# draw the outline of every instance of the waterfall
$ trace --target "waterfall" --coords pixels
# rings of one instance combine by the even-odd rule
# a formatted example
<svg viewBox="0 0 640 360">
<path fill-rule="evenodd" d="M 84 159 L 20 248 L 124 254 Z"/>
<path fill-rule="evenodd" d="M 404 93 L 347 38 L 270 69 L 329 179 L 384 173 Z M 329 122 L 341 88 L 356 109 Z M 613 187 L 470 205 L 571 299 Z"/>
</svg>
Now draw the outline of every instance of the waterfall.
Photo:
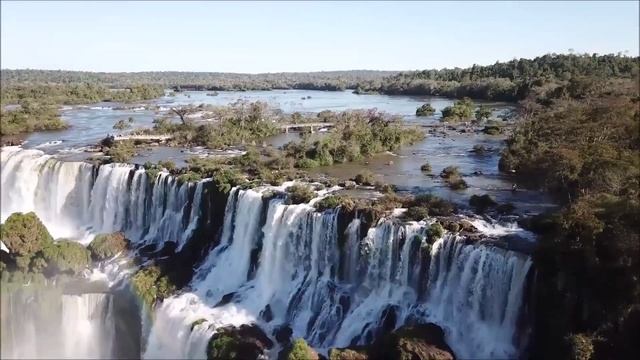
<svg viewBox="0 0 640 360">
<path fill-rule="evenodd" d="M 339 210 L 331 210 L 319 213 L 309 204 L 286 205 L 281 197 L 263 198 L 272 192 L 267 189 L 240 190 L 234 188 L 227 204 L 221 241 L 197 270 L 188 292 L 167 299 L 157 308 L 144 358 L 204 358 L 208 339 L 220 326 L 256 323 L 269 332 L 283 325 L 291 326 L 294 337 L 302 337 L 319 350 L 371 342 L 380 333 L 383 323 L 397 328 L 407 321 L 425 321 L 438 323 L 444 328 L 447 340 L 459 357 L 511 358 L 518 356 L 517 329 L 526 279 L 531 263 L 528 256 L 487 245 L 468 244 L 465 238 L 448 233 L 429 248 L 424 239 L 429 223 L 403 223 L 394 219 L 384 220 L 362 233 L 362 221 L 356 216 L 342 231 L 338 227 Z M 343 235 L 344 245 L 339 239 Z"/>
<path fill-rule="evenodd" d="M 64 295 L 54 290 L 33 290 L 2 291 L 2 358 L 113 358 L 114 354 L 115 325 L 113 310 L 113 299 L 112 295 L 92 293 L 79 295 Z"/>
<path fill-rule="evenodd" d="M 335 209 L 319 212 L 309 204 L 288 205 L 280 192 L 286 186 L 231 190 L 226 203 L 217 203 L 216 211 L 209 211 L 212 200 L 208 179 L 195 183 L 183 183 L 164 171 L 151 178 L 139 167 L 123 164 L 95 165 L 78 162 L 63 162 L 38 150 L 3 147 L 1 155 L 1 212 L 3 222 L 12 212 L 36 212 L 55 238 L 69 238 L 88 244 L 96 233 L 123 231 L 136 247 L 174 243 L 177 251 L 191 255 L 183 266 L 197 269 L 184 291 L 159 303 L 150 319 L 142 317 L 141 346 L 129 346 L 148 358 L 204 358 L 208 340 L 218 328 L 228 325 L 257 324 L 269 334 L 281 326 L 290 326 L 294 337 L 303 337 L 318 350 L 370 343 L 383 332 L 407 323 L 434 322 L 444 329 L 446 340 L 458 357 L 517 358 L 521 347 L 519 336 L 526 283 L 531 264 L 528 256 L 448 233 L 430 245 L 426 240 L 430 222 L 403 222 L 394 216 L 369 225 L 365 218 Z M 3 293 L 2 355 L 32 358 L 42 356 L 47 349 L 60 357 L 109 357 L 113 341 L 112 322 L 113 296 L 100 294 L 7 296 Z M 473 226 L 492 236 L 522 232 L 517 226 L 503 228 L 474 221 Z M 54 298 L 48 311 L 39 310 L 43 299 Z M 193 251 L 192 244 L 202 242 L 204 251 Z M 105 276 L 111 284 L 120 277 Z M 216 217 L 218 226 L 206 227 Z M 117 264 L 103 265 L 117 270 Z M 99 272 L 92 277 L 105 277 Z"/>
<path fill-rule="evenodd" d="M 18 147 L 3 147 L 1 154 L 1 222 L 14 212 L 36 212 L 54 238 L 70 238 L 87 245 L 95 234 L 122 231 L 138 245 L 152 244 L 161 245 L 167 242 L 176 242 L 178 250 L 182 248 L 197 227 L 200 216 L 200 205 L 204 181 L 197 183 L 181 183 L 174 177 L 165 172 L 160 172 L 155 179 L 149 179 L 145 171 L 129 164 L 113 164 L 97 166 L 81 162 L 63 162 L 38 150 L 25 150 Z"/>
</svg>

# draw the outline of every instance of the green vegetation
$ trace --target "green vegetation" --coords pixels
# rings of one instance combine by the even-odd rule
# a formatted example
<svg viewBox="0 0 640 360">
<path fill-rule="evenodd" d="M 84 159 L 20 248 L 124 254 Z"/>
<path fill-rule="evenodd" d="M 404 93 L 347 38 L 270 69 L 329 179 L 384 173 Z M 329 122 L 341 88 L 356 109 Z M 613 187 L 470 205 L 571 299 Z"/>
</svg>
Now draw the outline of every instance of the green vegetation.
<svg viewBox="0 0 640 360">
<path fill-rule="evenodd" d="M 364 171 L 359 173 L 354 177 L 353 181 L 358 185 L 369 186 L 373 186 L 375 183 L 375 176 L 372 172 L 368 171 Z"/>
<path fill-rule="evenodd" d="M 431 224 L 428 230 L 427 231 L 427 238 L 429 243 L 432 244 L 438 239 L 442 237 L 444 234 L 444 229 L 441 224 L 436 222 L 436 223 Z"/>
<path fill-rule="evenodd" d="M 87 248 L 91 253 L 93 259 L 100 261 L 111 258 L 128 249 L 129 242 L 121 232 L 115 232 L 117 233 L 105 234 L 97 234 Z"/>
<path fill-rule="evenodd" d="M 264 138 L 278 133 L 279 129 L 275 124 L 280 118 L 274 109 L 270 109 L 265 102 L 249 102 L 240 100 L 227 106 L 204 106 L 180 108 L 173 109 L 180 119 L 180 123 L 174 123 L 167 117 L 155 119 L 152 133 L 163 134 L 171 134 L 173 137 L 171 141 L 174 145 L 187 146 L 204 146 L 214 149 L 222 149 L 235 145 L 242 145 L 254 143 Z M 195 124 L 190 116 L 200 111 L 203 116 L 212 121 L 199 125 Z"/>
<path fill-rule="evenodd" d="M 468 98 L 507 101 L 516 101 L 525 99 L 531 96 L 535 98 L 566 84 L 572 78 L 598 79 L 613 78 L 637 78 L 639 66 L 638 57 L 629 57 L 611 54 L 606 55 L 588 54 L 548 54 L 532 59 L 516 59 L 506 62 L 498 62 L 494 65 L 482 66 L 475 65 L 464 69 L 427 70 L 414 72 L 405 72 L 379 80 L 372 80 L 358 84 L 362 93 L 372 92 L 401 95 L 433 95 L 454 98 L 470 97 Z M 579 91 L 580 85 L 573 88 Z"/>
<path fill-rule="evenodd" d="M 435 112 L 435 108 L 432 107 L 430 103 L 426 103 L 419 107 L 416 111 L 416 116 L 429 116 L 434 114 Z"/>
<path fill-rule="evenodd" d="M 449 166 L 441 171 L 440 177 L 444 179 L 448 186 L 453 190 L 463 190 L 467 188 L 467 183 L 463 180 L 458 168 L 453 166 Z"/>
<path fill-rule="evenodd" d="M 346 207 L 348 209 L 353 207 L 354 205 L 352 200 L 346 197 L 341 196 L 337 195 L 329 195 L 314 204 L 316 209 L 321 212 L 329 209 L 333 209 L 342 206 Z"/>
<path fill-rule="evenodd" d="M 471 119 L 474 113 L 474 103 L 468 98 L 463 98 L 465 99 L 455 101 L 454 105 L 445 107 L 442 111 L 442 121 L 447 122 L 454 122 L 467 121 Z"/>
<path fill-rule="evenodd" d="M 411 144 L 423 138 L 424 134 L 420 129 L 401 126 L 399 118 L 391 117 L 384 113 L 371 110 L 369 111 L 348 111 L 323 115 L 326 120 L 334 123 L 335 127 L 325 136 L 311 144 L 306 141 L 299 143 L 288 143 L 283 149 L 286 156 L 295 160 L 300 167 L 308 168 L 316 165 L 323 166 L 359 160 L 365 157 L 386 151 L 394 151 L 404 145 Z M 315 161 L 310 163 L 307 159 Z"/>
<path fill-rule="evenodd" d="M 129 102 L 156 98 L 163 95 L 163 88 L 149 85 L 136 85 L 123 89 L 110 89 L 101 85 L 91 84 L 81 82 L 69 84 L 65 82 L 57 84 L 45 83 L 22 82 L 14 83 L 3 78 L 0 102 L 1 112 L 0 135 L 9 135 L 46 130 L 57 130 L 66 128 L 67 124 L 60 119 L 57 108 L 62 105 L 82 104 L 106 101 Z M 2 70 L 2 76 L 16 71 L 20 72 L 24 70 Z M 119 126 L 127 126 L 125 122 L 115 124 Z"/>
<path fill-rule="evenodd" d="M 131 279 L 132 286 L 135 292 L 144 303 L 151 308 L 158 302 L 170 296 L 176 289 L 167 276 L 163 275 L 159 267 L 154 265 L 144 267 L 136 272 Z"/>
<path fill-rule="evenodd" d="M 454 206 L 450 203 L 442 199 L 429 194 L 422 194 L 403 202 L 403 206 L 407 207 L 407 211 L 404 216 L 409 220 L 418 221 L 422 220 L 430 216 L 450 216 L 455 210 Z"/>
<path fill-rule="evenodd" d="M 34 213 L 30 212 L 26 214 L 18 213 L 11 214 L 0 228 L 0 238 L 10 251 L 2 267 L 9 272 L 19 272 L 22 277 L 31 277 L 44 274 L 50 277 L 63 273 L 78 273 L 87 267 L 91 263 L 90 252 L 79 243 L 65 240 L 54 241 L 46 228 Z"/>
<path fill-rule="evenodd" d="M 296 185 L 289 186 L 286 190 L 289 195 L 289 199 L 292 204 L 296 204 L 307 203 L 316 197 L 316 193 L 309 186 L 300 184 L 294 184 Z"/>
<path fill-rule="evenodd" d="M 532 358 L 567 357 L 604 359 L 609 358 L 633 358 L 638 356 L 637 342 L 628 340 L 635 336 L 640 325 L 639 307 L 640 301 L 640 242 L 638 223 L 640 216 L 640 185 L 640 130 L 638 58 L 612 57 L 568 57 L 578 64 L 590 63 L 593 71 L 578 73 L 574 70 L 560 83 L 522 102 L 523 113 L 527 114 L 508 140 L 500 161 L 500 170 L 511 172 L 522 186 L 548 190 L 563 206 L 559 211 L 534 218 L 530 227 L 539 234 L 538 247 L 534 255 L 538 284 L 546 284 L 536 288 L 536 345 Z"/>
<path fill-rule="evenodd" d="M 10 109 L 2 103 L 2 109 L 0 113 L 0 135 L 12 135 L 36 131 L 51 130 L 58 130 L 67 128 L 67 124 L 61 120 L 57 113 L 55 106 L 45 104 L 29 99 L 19 100 L 18 107 L 14 109 Z"/>
<path fill-rule="evenodd" d="M 479 123 L 480 123 L 487 120 L 491 118 L 492 114 L 492 110 L 488 107 L 484 105 L 482 105 L 476 109 L 475 114 L 475 120 Z"/>
<path fill-rule="evenodd" d="M 42 251 L 42 257 L 47 264 L 47 268 L 50 273 L 60 273 L 67 272 L 78 273 L 87 267 L 91 262 L 91 253 L 81 244 L 77 242 L 64 240 L 59 240 L 54 243 L 45 246 Z"/>
<path fill-rule="evenodd" d="M 135 154 L 135 146 L 133 141 L 129 140 L 120 141 L 114 142 L 112 146 L 105 151 L 105 155 L 109 157 L 109 162 L 121 163 L 125 163 L 129 161 Z"/>
<path fill-rule="evenodd" d="M 214 360 L 236 359 L 237 357 L 236 347 L 237 347 L 236 341 L 232 337 L 225 335 L 219 336 L 210 340 L 207 346 L 207 359 Z"/>
<path fill-rule="evenodd" d="M 351 71 L 332 71 L 305 73 L 276 73 L 254 74 L 222 73 L 190 72 L 155 72 L 115 73 L 43 70 L 2 70 L 3 85 L 11 85 L 28 83 L 37 84 L 60 84 L 77 83 L 95 86 L 99 85 L 112 88 L 124 88 L 141 84 L 148 84 L 157 85 L 161 88 L 172 87 L 179 92 L 185 90 L 207 90 L 212 92 L 226 90 L 234 90 L 238 91 L 249 90 L 294 89 L 319 90 L 332 90 L 337 91 L 356 87 L 358 83 L 379 80 L 386 76 L 396 74 L 396 72 L 388 71 L 355 70 Z"/>
<path fill-rule="evenodd" d="M 9 216 L 0 228 L 0 237 L 12 254 L 16 254 L 22 256 L 30 256 L 41 250 L 46 246 L 53 242 L 53 239 L 44 225 L 34 212 L 30 212 L 25 214 L 19 213 L 14 213 Z"/>
<path fill-rule="evenodd" d="M 317 353 L 308 345 L 304 339 L 300 338 L 293 341 L 291 350 L 287 353 L 286 360 L 307 360 L 318 359 Z"/>
</svg>

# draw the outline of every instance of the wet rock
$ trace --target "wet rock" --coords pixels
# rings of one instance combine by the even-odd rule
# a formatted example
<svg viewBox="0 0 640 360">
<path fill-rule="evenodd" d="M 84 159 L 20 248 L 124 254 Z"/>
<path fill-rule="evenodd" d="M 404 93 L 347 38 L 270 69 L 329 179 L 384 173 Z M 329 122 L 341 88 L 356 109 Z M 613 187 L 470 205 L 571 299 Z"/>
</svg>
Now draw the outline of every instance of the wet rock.
<svg viewBox="0 0 640 360">
<path fill-rule="evenodd" d="M 452 350 L 444 340 L 444 332 L 440 327 L 431 323 L 413 326 L 404 326 L 395 331 L 387 336 L 383 337 L 375 346 L 379 349 L 376 353 L 376 359 L 414 359 L 418 360 L 445 359 L 456 359 Z"/>
<path fill-rule="evenodd" d="M 270 305 L 268 303 L 265 308 L 260 313 L 260 317 L 266 322 L 271 322 L 273 319 L 273 313 Z"/>
<path fill-rule="evenodd" d="M 273 331 L 273 335 L 280 344 L 286 344 L 291 342 L 291 337 L 293 333 L 291 328 L 287 325 L 283 325 L 278 327 Z"/>
<path fill-rule="evenodd" d="M 366 360 L 370 359 L 368 354 L 364 348 L 358 349 L 348 348 L 340 349 L 336 348 L 330 350 L 329 355 L 329 360 Z"/>
<path fill-rule="evenodd" d="M 228 326 L 220 329 L 210 338 L 207 348 L 207 358 L 214 360 L 241 359 L 246 360 L 254 360 L 266 358 L 267 351 L 273 347 L 273 343 L 260 327 L 254 324 L 252 325 L 242 325 L 239 327 Z"/>
<path fill-rule="evenodd" d="M 231 302 L 236 294 L 235 292 L 230 292 L 232 293 L 225 294 L 222 298 L 214 307 L 222 306 L 227 304 Z"/>
<path fill-rule="evenodd" d="M 403 326 L 396 330 L 383 336 L 370 345 L 366 346 L 353 346 L 348 348 L 336 349 L 330 349 L 329 356 L 329 360 L 383 360 L 400 359 L 423 360 L 451 360 L 455 359 L 453 351 L 444 340 L 444 331 L 438 326 L 431 323 L 408 326 Z"/>
</svg>

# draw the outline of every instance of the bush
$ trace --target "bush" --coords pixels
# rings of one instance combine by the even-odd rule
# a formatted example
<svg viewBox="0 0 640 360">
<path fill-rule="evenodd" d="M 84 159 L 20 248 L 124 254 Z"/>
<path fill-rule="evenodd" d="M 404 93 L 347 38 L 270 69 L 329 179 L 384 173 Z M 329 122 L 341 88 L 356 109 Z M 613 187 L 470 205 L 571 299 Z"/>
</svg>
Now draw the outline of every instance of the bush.
<svg viewBox="0 0 640 360">
<path fill-rule="evenodd" d="M 126 122 L 128 121 L 123 120 L 119 120 L 113 125 L 113 129 L 118 130 L 123 130 L 131 128 L 131 124 L 129 124 L 133 121 Z M 130 118 L 131 120 L 133 119 L 131 118 Z"/>
<path fill-rule="evenodd" d="M 0 229 L 0 237 L 12 254 L 25 255 L 31 255 L 39 251 L 49 244 L 53 242 L 53 238 L 34 212 L 30 212 L 25 214 L 19 213 L 15 213 L 10 215 Z"/>
<path fill-rule="evenodd" d="M 458 167 L 453 166 L 449 166 L 445 168 L 444 168 L 441 173 L 440 176 L 445 179 L 447 179 L 451 177 L 460 176 L 459 169 Z"/>
<path fill-rule="evenodd" d="M 455 122 L 469 120 L 473 115 L 473 111 L 474 105 L 472 101 L 468 98 L 464 98 L 463 100 L 458 100 L 451 106 L 445 107 L 442 111 L 442 121 L 451 122 Z"/>
<path fill-rule="evenodd" d="M 416 111 L 416 116 L 428 116 L 432 115 L 435 111 L 435 110 L 431 105 L 430 103 L 426 103 L 419 107 Z"/>
<path fill-rule="evenodd" d="M 121 163 L 125 163 L 131 160 L 131 159 L 135 154 L 135 147 L 132 141 L 116 141 L 114 145 L 105 152 L 105 156 L 106 155 L 110 157 L 111 162 Z"/>
<path fill-rule="evenodd" d="M 340 196 L 333 195 L 329 195 L 320 200 L 314 204 L 316 209 L 321 212 L 326 210 L 335 208 L 341 205 L 344 199 Z"/>
<path fill-rule="evenodd" d="M 157 301 L 161 301 L 171 295 L 176 289 L 167 276 L 163 275 L 159 267 L 155 266 L 148 266 L 150 267 L 143 268 L 136 272 L 131 279 L 131 282 L 133 289 L 140 298 L 151 308 Z"/>
<path fill-rule="evenodd" d="M 111 258 L 127 249 L 129 244 L 123 233 L 119 232 L 108 234 L 98 234 L 87 247 L 94 260 L 100 261 Z"/>
<path fill-rule="evenodd" d="M 575 360 L 591 360 L 595 352 L 594 347 L 594 337 L 583 334 L 572 334 L 568 336 L 567 341 L 569 345 L 570 351 L 570 359 Z"/>
<path fill-rule="evenodd" d="M 68 272 L 77 273 L 86 268 L 91 262 L 91 253 L 81 244 L 76 242 L 65 240 L 60 240 L 45 247 L 42 251 L 43 258 L 47 263 L 47 270 L 53 273 Z"/>
<path fill-rule="evenodd" d="M 296 204 L 307 203 L 317 196 L 316 194 L 309 186 L 300 184 L 294 184 L 296 185 L 289 186 L 286 190 L 289 195 L 289 199 L 292 204 Z"/>
<path fill-rule="evenodd" d="M 465 180 L 458 176 L 459 177 L 451 177 L 445 180 L 449 188 L 453 190 L 463 190 L 468 188 L 468 186 Z"/>
<path fill-rule="evenodd" d="M 308 345 L 304 339 L 300 338 L 295 340 L 292 345 L 291 349 L 286 356 L 286 360 L 307 360 L 318 359 L 317 353 L 310 347 Z"/>
<path fill-rule="evenodd" d="M 404 215 L 407 219 L 415 221 L 419 221 L 423 220 L 429 216 L 429 210 L 427 207 L 419 206 L 413 206 L 408 208 Z"/>
<path fill-rule="evenodd" d="M 437 223 L 432 223 L 427 231 L 427 238 L 428 240 L 431 244 L 444 235 L 444 229 L 441 224 Z"/>
<path fill-rule="evenodd" d="M 296 161 L 294 166 L 297 168 L 305 169 L 309 169 L 314 168 L 320 166 L 318 162 L 315 160 L 307 158 L 301 158 L 303 159 L 299 159 Z"/>
<path fill-rule="evenodd" d="M 209 342 L 207 346 L 207 359 L 217 360 L 232 359 L 236 359 L 237 357 L 236 349 L 238 345 L 236 340 L 229 336 L 225 335 L 221 335 L 215 338 L 212 338 Z"/>
<path fill-rule="evenodd" d="M 492 113 L 491 109 L 485 105 L 481 105 L 475 112 L 475 118 L 477 122 L 481 122 L 487 120 L 491 117 Z"/>
<path fill-rule="evenodd" d="M 476 213 L 483 213 L 489 209 L 496 206 L 497 204 L 490 195 L 486 194 L 480 196 L 476 195 L 472 195 L 469 200 L 469 205 L 473 207 Z"/>
<path fill-rule="evenodd" d="M 364 171 L 356 175 L 353 179 L 355 183 L 359 185 L 372 186 L 375 184 L 375 179 L 374 174 L 368 171 Z"/>
<path fill-rule="evenodd" d="M 430 163 L 426 162 L 428 163 L 424 163 L 420 168 L 421 171 L 426 174 L 430 174 L 432 172 L 432 168 L 430 164 Z"/>
</svg>

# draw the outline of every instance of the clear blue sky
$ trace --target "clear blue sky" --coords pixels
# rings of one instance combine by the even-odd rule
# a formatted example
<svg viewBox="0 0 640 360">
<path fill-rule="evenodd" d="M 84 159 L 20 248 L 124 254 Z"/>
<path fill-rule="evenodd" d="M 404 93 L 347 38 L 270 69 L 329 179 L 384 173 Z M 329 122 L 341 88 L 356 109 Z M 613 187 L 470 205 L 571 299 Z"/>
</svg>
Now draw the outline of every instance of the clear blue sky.
<svg viewBox="0 0 640 360">
<path fill-rule="evenodd" d="M 638 56 L 639 12 L 638 1 L 616 2 L 396 2 L 242 2 L 44 2 L 1 2 L 1 68 L 59 69 L 97 71 L 134 71 L 157 70 L 245 72 L 313 71 L 359 69 L 401 70 L 466 66 L 540 55 L 553 52 L 566 52 L 571 48 L 578 52 L 612 53 L 628 50 L 630 55 Z"/>
</svg>

